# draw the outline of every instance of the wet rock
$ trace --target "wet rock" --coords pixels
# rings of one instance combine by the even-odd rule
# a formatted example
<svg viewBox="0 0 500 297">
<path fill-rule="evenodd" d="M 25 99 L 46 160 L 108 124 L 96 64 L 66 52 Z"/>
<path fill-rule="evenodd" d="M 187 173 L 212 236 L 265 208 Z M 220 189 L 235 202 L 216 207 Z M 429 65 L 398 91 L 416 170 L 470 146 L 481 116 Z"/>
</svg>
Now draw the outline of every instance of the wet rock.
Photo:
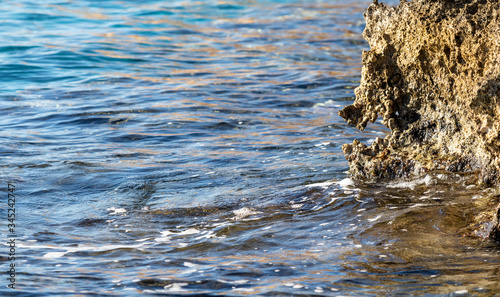
<svg viewBox="0 0 500 297">
<path fill-rule="evenodd" d="M 500 241 L 500 207 L 497 207 L 496 211 L 495 209 L 495 215 L 493 220 L 492 221 L 492 225 L 493 225 L 488 235 L 491 238 L 497 241 Z"/>
<path fill-rule="evenodd" d="M 415 0 L 410 2 L 402 1 L 397 7 L 389 7 L 375 0 L 365 13 L 366 27 L 362 36 L 369 42 L 370 50 L 363 52 L 363 63 L 361 83 L 355 91 L 355 103 L 346 107 L 339 113 L 346 121 L 361 130 L 381 117 L 381 122 L 393 132 L 382 140 L 377 140 L 368 147 L 356 141 L 342 147 L 350 166 L 350 174 L 356 178 L 392 178 L 419 175 L 429 171 L 462 172 L 476 173 L 480 184 L 488 186 L 499 186 L 500 179 L 500 2 L 491 0 Z"/>
</svg>

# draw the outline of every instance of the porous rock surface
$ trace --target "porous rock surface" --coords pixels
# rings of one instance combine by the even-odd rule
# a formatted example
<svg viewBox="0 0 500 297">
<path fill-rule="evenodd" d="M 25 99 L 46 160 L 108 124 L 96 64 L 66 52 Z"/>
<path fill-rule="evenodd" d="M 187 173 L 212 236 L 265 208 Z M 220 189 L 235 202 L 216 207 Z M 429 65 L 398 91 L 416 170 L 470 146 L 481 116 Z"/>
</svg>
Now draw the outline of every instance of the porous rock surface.
<svg viewBox="0 0 500 297">
<path fill-rule="evenodd" d="M 350 166 L 350 174 L 356 178 L 390 178 L 424 174 L 429 171 L 468 172 L 477 174 L 478 183 L 489 186 L 500 186 L 500 0 L 414 0 L 410 2 L 403 1 L 396 7 L 387 6 L 375 0 L 365 13 L 366 27 L 362 35 L 369 42 L 370 50 L 363 52 L 363 63 L 361 83 L 355 91 L 355 103 L 346 107 L 339 113 L 346 121 L 361 130 L 381 117 L 382 123 L 392 131 L 385 139 L 378 138 L 368 147 L 357 140 L 342 147 Z M 500 229 L 498 222 L 494 229 Z"/>
</svg>

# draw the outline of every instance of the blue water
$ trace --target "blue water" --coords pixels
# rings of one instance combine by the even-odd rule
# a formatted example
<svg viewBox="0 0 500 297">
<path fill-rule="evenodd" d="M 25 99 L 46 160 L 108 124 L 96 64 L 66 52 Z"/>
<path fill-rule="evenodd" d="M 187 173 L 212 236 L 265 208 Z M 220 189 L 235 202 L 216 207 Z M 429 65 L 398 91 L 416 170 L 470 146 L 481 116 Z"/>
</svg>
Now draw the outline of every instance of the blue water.
<svg viewBox="0 0 500 297">
<path fill-rule="evenodd" d="M 353 90 L 360 82 L 361 52 L 369 48 L 361 35 L 364 28 L 363 13 L 371 1 L 322 0 L 134 1 L 35 1 L 2 1 L 0 8 L 0 169 L 4 200 L 1 205 L 2 242 L 7 242 L 7 183 L 16 187 L 16 290 L 8 288 L 7 271 L 0 278 L 0 294 L 16 296 L 110 296 L 167 295 L 171 296 L 260 295 L 284 296 L 477 295 L 491 296 L 500 290 L 499 251 L 494 243 L 462 236 L 460 232 L 472 215 L 472 204 L 490 193 L 471 184 L 465 176 L 432 175 L 407 181 L 355 182 L 347 178 L 348 166 L 340 147 L 357 139 L 367 143 L 388 133 L 378 122 L 362 133 L 347 125 L 336 113 L 355 99 Z M 8 245 L 4 244 L 0 251 L 3 272 L 9 270 Z"/>
</svg>

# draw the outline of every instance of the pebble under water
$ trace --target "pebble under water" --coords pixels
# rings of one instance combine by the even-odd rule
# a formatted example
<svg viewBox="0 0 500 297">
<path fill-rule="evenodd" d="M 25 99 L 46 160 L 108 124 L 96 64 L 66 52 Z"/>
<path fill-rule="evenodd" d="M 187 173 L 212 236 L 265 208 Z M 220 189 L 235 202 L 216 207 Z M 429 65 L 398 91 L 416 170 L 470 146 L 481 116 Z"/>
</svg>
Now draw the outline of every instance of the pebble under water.
<svg viewBox="0 0 500 297">
<path fill-rule="evenodd" d="M 379 122 L 360 132 L 345 123 L 336 113 L 352 102 L 361 71 L 361 52 L 369 48 L 361 35 L 364 28 L 363 13 L 372 1 L 322 0 L 210 0 L 133 1 L 5 0 L 1 4 L 0 49 L 0 165 L 3 197 L 0 207 L 2 222 L 0 296 L 218 296 L 397 296 L 406 295 L 493 296 L 500 291 L 499 244 L 464 235 L 464 229 L 495 191 L 476 187 L 469 176 L 436 173 L 412 179 L 364 182 L 349 180 L 341 145 L 357 139 L 367 144 L 388 132 Z M 15 262 L 15 289 L 9 288 L 8 271 Z M 9 257 L 9 240 L 15 237 L 15 261 Z M 15 191 L 15 206 L 8 203 L 9 188 Z M 8 222 L 9 209 L 15 209 L 15 220 Z"/>
</svg>

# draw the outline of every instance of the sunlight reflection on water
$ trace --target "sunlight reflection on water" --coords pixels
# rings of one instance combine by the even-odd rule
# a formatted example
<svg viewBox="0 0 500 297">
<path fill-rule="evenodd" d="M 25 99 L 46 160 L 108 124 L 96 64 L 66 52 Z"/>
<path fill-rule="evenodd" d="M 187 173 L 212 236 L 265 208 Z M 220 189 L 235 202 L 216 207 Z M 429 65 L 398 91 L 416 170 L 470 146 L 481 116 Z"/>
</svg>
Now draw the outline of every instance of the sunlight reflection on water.
<svg viewBox="0 0 500 297">
<path fill-rule="evenodd" d="M 137 295 L 144 294 L 316 295 L 459 294 L 489 294 L 498 291 L 498 249 L 491 243 L 460 236 L 472 209 L 491 193 L 468 184 L 466 177 L 430 175 L 422 179 L 364 184 L 348 179 L 341 145 L 357 138 L 366 143 L 384 135 L 388 130 L 377 122 L 362 133 L 347 125 L 336 113 L 352 101 L 361 69 L 361 51 L 368 48 L 361 36 L 364 25 L 362 14 L 371 1 L 160 1 L 144 1 L 4 1 L 0 54 L 1 89 L 0 128 L 3 179 L 16 183 L 19 195 L 19 284 L 19 294 L 46 296 L 69 294 Z"/>
</svg>

